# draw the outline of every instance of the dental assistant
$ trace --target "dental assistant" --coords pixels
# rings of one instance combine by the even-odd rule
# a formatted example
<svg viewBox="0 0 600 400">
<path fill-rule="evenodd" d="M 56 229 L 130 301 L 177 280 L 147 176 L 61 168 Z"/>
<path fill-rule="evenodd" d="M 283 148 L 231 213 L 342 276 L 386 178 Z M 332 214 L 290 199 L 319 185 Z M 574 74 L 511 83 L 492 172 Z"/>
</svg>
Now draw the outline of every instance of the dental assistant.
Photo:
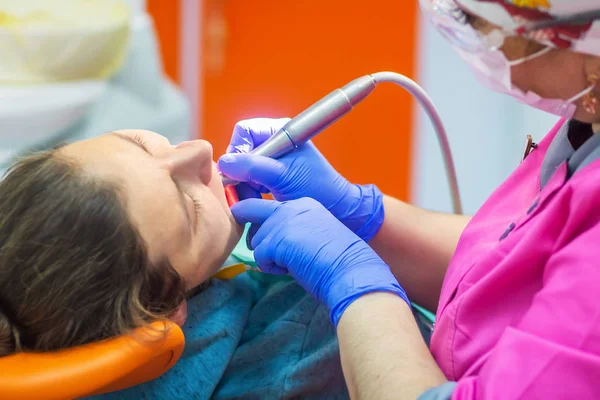
<svg viewBox="0 0 600 400">
<path fill-rule="evenodd" d="M 311 142 L 277 160 L 244 154 L 274 134 L 287 120 L 255 119 L 237 123 L 228 153 L 219 160 L 219 168 L 226 175 L 244 183 L 237 186 L 242 201 L 231 209 L 239 223 L 251 223 L 251 243 L 257 263 L 265 273 L 288 273 L 329 308 L 331 319 L 337 328 L 344 375 L 353 399 L 484 399 L 549 398 L 583 399 L 600 397 L 600 229 L 600 134 L 600 111 L 598 107 L 600 64 L 600 4 L 595 0 L 421 0 L 425 13 L 472 69 L 479 80 L 490 89 L 507 94 L 528 105 L 563 117 L 473 217 L 439 214 L 417 208 L 383 194 L 373 185 L 353 185 L 337 173 Z M 436 312 L 436 323 L 429 350 L 425 345 L 410 308 L 410 300 Z M 258 199 L 265 192 L 272 193 L 276 201 Z"/>
</svg>

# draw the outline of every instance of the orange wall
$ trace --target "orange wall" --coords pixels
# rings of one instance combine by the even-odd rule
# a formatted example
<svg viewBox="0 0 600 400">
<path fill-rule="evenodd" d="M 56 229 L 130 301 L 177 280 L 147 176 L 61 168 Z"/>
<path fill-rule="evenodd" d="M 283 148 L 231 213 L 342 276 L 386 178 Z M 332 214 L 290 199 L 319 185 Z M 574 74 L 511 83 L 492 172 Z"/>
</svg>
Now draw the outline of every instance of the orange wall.
<svg viewBox="0 0 600 400">
<path fill-rule="evenodd" d="M 291 1 L 259 0 L 205 0 L 204 15 L 223 15 L 227 30 L 222 69 L 204 68 L 204 109 L 201 123 L 203 136 L 213 143 L 217 155 L 224 151 L 235 122 L 241 119 L 259 116 L 293 116 L 330 91 L 361 75 L 384 70 L 391 70 L 414 76 L 416 1 L 381 0 L 368 2 L 345 0 L 317 0 Z M 360 183 L 374 182 L 386 192 L 405 199 L 408 195 L 412 119 L 412 99 L 406 92 L 392 86 L 383 86 L 351 113 L 318 137 L 314 141 L 336 168 L 352 181 Z M 158 26 L 168 73 L 176 77 L 176 63 L 171 59 L 177 36 L 173 28 L 176 22 L 175 1 L 149 0 L 150 9 Z M 205 28 L 204 49 L 211 49 L 211 37 Z M 212 55 L 204 53 L 205 60 Z"/>
</svg>

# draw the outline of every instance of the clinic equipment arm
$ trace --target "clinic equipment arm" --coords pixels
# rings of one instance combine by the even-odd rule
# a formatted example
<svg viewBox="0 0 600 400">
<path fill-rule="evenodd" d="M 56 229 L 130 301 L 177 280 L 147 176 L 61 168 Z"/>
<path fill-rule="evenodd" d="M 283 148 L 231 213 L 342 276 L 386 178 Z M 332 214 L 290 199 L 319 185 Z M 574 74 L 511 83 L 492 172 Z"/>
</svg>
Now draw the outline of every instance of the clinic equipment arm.
<svg viewBox="0 0 600 400">
<path fill-rule="evenodd" d="M 381 227 L 369 244 L 390 267 L 396 278 L 403 286 L 411 300 L 433 312 L 436 311 L 443 281 L 447 268 L 456 248 L 459 238 L 471 217 L 460 215 L 438 213 L 416 207 L 385 195 L 383 202 L 385 210 L 385 218 Z"/>
<path fill-rule="evenodd" d="M 416 399 L 427 390 L 442 384 L 447 381 L 426 346 L 415 323 L 410 309 L 404 301 L 397 296 L 386 293 L 374 293 L 362 297 L 351 304 L 343 315 L 337 328 L 343 370 L 347 385 L 352 399 Z"/>
</svg>

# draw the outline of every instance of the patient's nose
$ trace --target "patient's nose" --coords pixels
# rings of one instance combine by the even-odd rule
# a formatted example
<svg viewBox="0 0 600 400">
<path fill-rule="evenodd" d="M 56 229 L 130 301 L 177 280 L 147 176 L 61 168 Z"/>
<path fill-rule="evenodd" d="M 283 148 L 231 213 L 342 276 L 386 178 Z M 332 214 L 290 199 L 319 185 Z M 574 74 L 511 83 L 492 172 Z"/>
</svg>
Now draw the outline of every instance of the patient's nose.
<svg viewBox="0 0 600 400">
<path fill-rule="evenodd" d="M 170 161 L 171 175 L 181 179 L 200 179 L 204 184 L 208 184 L 212 178 L 213 152 L 211 144 L 204 140 L 195 140 L 181 143 L 175 147 L 170 156 Z"/>
</svg>

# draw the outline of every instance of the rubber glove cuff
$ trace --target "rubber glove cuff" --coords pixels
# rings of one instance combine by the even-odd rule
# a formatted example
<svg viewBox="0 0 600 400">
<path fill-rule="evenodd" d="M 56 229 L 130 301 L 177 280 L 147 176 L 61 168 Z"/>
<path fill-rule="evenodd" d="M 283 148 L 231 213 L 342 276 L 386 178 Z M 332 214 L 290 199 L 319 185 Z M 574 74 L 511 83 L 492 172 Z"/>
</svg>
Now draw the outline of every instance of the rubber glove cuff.
<svg viewBox="0 0 600 400">
<path fill-rule="evenodd" d="M 364 295 L 377 292 L 389 292 L 397 295 L 405 301 L 410 306 L 410 302 L 404 290 L 398 283 L 386 265 L 374 265 L 373 267 L 365 266 L 361 270 L 370 272 L 354 279 L 350 280 L 354 285 L 348 286 L 347 284 L 337 285 L 332 287 L 325 300 L 330 310 L 330 319 L 336 328 L 341 317 L 349 305 Z M 388 271 L 381 271 L 381 267 L 385 267 Z"/>
<path fill-rule="evenodd" d="M 374 237 L 381 227 L 383 223 L 385 215 L 383 201 L 383 193 L 374 185 L 350 185 L 347 194 L 340 199 L 337 203 L 327 208 L 334 215 L 347 227 L 363 240 L 367 243 Z"/>
</svg>

